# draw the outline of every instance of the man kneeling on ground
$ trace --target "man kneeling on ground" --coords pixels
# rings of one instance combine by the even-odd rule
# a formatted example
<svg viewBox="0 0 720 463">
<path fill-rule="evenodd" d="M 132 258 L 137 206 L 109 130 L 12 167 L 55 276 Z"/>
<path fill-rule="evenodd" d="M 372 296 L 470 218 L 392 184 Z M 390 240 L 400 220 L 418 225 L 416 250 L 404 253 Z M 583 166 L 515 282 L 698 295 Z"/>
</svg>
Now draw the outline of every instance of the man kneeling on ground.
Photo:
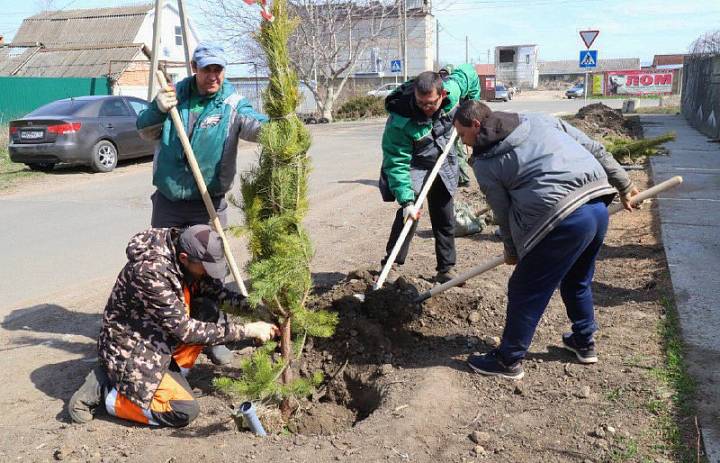
<svg viewBox="0 0 720 463">
<path fill-rule="evenodd" d="M 198 416 L 199 409 L 185 376 L 204 346 L 219 344 L 252 338 L 265 342 L 279 334 L 278 328 L 270 323 L 256 322 L 243 325 L 233 324 L 220 309 L 221 304 L 243 309 L 246 304 L 244 296 L 224 288 L 221 281 L 227 273 L 220 236 L 207 225 L 195 225 L 182 231 L 174 228 L 149 229 L 133 237 L 126 250 L 128 262 L 119 275 L 104 311 L 102 327 L 98 342 L 99 365 L 89 373 L 80 389 L 72 397 L 68 405 L 69 413 L 74 422 L 83 423 L 91 420 L 96 409 L 102 404 L 112 416 L 144 424 L 179 427 L 186 426 Z"/>
<path fill-rule="evenodd" d="M 608 224 L 607 206 L 618 190 L 625 209 L 631 210 L 630 201 L 638 192 L 624 170 L 602 146 L 566 122 L 547 115 L 492 112 L 488 106 L 476 101 L 468 101 L 461 105 L 454 117 L 454 124 L 464 143 L 474 147 L 473 168 L 478 182 L 492 209 L 503 236 L 506 264 L 517 265 L 509 280 L 506 322 L 500 346 L 487 354 L 469 356 L 468 364 L 477 373 L 520 379 L 524 375 L 522 364 L 539 322 L 553 293 L 558 285 L 573 331 L 562 336 L 563 346 L 574 353 L 582 364 L 597 363 L 593 334 L 596 330 L 591 287 L 596 258 L 604 239 Z"/>
</svg>

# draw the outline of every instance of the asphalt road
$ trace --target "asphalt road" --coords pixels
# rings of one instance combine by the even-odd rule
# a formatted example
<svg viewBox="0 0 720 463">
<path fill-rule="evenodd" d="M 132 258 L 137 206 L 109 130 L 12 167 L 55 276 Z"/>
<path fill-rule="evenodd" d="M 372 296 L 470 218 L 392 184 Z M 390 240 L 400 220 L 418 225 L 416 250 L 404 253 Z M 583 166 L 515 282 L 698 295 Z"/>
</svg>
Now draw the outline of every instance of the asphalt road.
<svg viewBox="0 0 720 463">
<path fill-rule="evenodd" d="M 0 215 L 3 225 L 0 229 L 0 320 L 13 309 L 45 302 L 53 297 L 72 292 L 80 293 L 96 286 L 110 284 L 125 262 L 124 250 L 129 238 L 135 233 L 149 227 L 151 183 L 151 162 L 125 164 L 109 174 L 91 174 L 79 168 L 66 168 L 43 177 L 40 183 L 22 185 L 15 192 L 0 195 Z M 311 209 L 308 219 L 319 233 L 325 233 L 320 225 L 329 223 L 328 218 L 345 208 L 362 213 L 363 197 L 379 203 L 373 183 L 377 178 L 381 155 L 379 146 L 384 120 L 312 126 L 313 144 L 310 152 L 314 168 L 310 181 Z M 494 109 L 511 111 L 574 112 L 582 105 L 582 100 L 529 101 L 520 97 L 508 103 L 491 103 Z M 247 170 L 256 157 L 254 146 L 246 145 L 239 150 L 239 171 Z M 619 108 L 620 100 L 602 100 L 606 104 Z M 230 220 L 240 221 L 239 212 L 233 212 Z M 657 104 L 654 100 L 641 104 Z"/>
</svg>

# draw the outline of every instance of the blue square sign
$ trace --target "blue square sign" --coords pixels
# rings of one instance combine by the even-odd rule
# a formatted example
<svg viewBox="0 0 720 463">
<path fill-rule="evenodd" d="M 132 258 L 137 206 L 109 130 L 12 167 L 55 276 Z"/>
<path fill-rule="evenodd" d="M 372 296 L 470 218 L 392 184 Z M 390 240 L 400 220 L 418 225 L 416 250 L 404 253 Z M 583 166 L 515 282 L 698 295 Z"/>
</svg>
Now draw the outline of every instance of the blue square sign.
<svg viewBox="0 0 720 463">
<path fill-rule="evenodd" d="M 391 72 L 396 73 L 402 72 L 402 64 L 401 60 L 392 60 L 391 63 Z"/>
<path fill-rule="evenodd" d="M 579 57 L 579 68 L 597 68 L 597 60 L 598 50 L 581 50 Z"/>
</svg>

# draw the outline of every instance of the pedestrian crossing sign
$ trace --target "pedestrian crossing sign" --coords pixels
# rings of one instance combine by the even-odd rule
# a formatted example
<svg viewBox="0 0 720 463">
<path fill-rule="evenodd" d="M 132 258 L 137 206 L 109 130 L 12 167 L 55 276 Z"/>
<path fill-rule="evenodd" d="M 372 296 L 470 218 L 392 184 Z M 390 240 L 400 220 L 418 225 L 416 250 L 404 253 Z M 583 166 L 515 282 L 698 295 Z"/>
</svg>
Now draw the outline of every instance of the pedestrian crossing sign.
<svg viewBox="0 0 720 463">
<path fill-rule="evenodd" d="M 597 50 L 581 50 L 579 58 L 579 68 L 597 68 L 597 54 L 598 54 Z"/>
<path fill-rule="evenodd" d="M 396 73 L 402 72 L 402 61 L 400 60 L 391 60 L 391 72 Z"/>
</svg>

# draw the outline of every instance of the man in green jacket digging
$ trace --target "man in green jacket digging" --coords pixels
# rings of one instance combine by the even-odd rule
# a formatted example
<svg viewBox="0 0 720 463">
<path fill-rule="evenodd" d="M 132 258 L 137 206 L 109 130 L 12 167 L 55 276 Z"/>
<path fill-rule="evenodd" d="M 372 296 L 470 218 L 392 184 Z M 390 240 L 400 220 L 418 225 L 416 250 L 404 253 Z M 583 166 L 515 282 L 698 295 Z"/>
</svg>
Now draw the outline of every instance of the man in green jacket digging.
<svg viewBox="0 0 720 463">
<path fill-rule="evenodd" d="M 387 97 L 385 105 L 390 115 L 387 121 L 382 141 L 383 157 L 381 185 L 384 199 L 393 197 L 401 207 L 396 214 L 386 249 L 388 257 L 408 217 L 418 220 L 420 206 L 414 203 L 426 179 L 449 140 L 453 128 L 452 121 L 460 99 L 479 99 L 479 79 L 472 65 L 464 64 L 456 68 L 446 80 L 434 71 L 426 71 L 404 84 Z M 437 265 L 436 282 L 446 282 L 454 276 L 453 268 L 456 258 L 454 239 L 454 210 L 453 197 L 458 187 L 458 165 L 456 145 L 450 151 L 429 191 L 428 197 L 429 211 L 435 242 Z M 411 238 L 415 230 L 414 226 L 395 260 L 401 266 L 407 257 Z"/>
</svg>

